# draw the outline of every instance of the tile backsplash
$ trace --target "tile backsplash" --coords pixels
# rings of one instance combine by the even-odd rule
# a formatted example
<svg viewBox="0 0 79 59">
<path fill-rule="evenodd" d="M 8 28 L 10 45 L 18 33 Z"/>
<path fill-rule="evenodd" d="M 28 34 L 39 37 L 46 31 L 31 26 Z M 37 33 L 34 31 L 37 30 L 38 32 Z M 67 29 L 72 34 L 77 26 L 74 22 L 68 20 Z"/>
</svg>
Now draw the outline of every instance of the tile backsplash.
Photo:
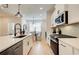
<svg viewBox="0 0 79 59">
<path fill-rule="evenodd" d="M 79 37 L 79 24 L 75 24 L 67 26 L 62 26 L 60 27 L 62 31 L 62 35 L 63 34 L 74 36 Z"/>
</svg>

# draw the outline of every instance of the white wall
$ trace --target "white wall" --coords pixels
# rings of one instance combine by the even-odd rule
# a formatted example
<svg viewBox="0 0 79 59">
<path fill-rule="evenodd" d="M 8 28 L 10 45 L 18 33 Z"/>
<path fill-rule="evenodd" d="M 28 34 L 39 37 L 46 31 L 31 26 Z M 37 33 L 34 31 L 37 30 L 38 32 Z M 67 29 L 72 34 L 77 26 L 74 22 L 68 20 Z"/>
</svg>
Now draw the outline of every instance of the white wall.
<svg viewBox="0 0 79 59">
<path fill-rule="evenodd" d="M 15 24 L 16 23 L 20 23 L 20 19 L 14 18 L 15 17 L 10 17 L 6 16 L 8 17 L 0 17 L 0 36 L 8 35 L 9 34 L 13 34 L 13 31 L 10 30 L 12 30 L 14 26 L 12 27 L 11 28 L 13 22 Z"/>
</svg>

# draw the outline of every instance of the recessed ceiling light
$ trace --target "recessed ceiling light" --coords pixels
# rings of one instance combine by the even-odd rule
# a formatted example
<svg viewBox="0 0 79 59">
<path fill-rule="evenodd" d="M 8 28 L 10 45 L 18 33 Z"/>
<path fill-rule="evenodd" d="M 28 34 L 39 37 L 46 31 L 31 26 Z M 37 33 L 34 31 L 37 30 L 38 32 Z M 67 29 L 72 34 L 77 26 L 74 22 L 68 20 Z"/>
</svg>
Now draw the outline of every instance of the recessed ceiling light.
<svg viewBox="0 0 79 59">
<path fill-rule="evenodd" d="M 40 10 L 43 10 L 42 6 L 41 8 L 40 6 Z"/>
</svg>

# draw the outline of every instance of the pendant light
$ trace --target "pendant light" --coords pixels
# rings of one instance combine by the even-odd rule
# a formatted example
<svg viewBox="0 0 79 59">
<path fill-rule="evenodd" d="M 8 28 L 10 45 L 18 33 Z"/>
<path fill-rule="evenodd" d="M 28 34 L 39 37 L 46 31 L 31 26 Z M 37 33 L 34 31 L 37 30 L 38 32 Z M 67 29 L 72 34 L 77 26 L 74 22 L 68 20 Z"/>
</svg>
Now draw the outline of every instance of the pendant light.
<svg viewBox="0 0 79 59">
<path fill-rule="evenodd" d="M 22 18 L 22 14 L 20 12 L 20 8 L 21 4 L 18 4 L 18 12 L 14 15 L 17 17 L 18 17 Z"/>
</svg>

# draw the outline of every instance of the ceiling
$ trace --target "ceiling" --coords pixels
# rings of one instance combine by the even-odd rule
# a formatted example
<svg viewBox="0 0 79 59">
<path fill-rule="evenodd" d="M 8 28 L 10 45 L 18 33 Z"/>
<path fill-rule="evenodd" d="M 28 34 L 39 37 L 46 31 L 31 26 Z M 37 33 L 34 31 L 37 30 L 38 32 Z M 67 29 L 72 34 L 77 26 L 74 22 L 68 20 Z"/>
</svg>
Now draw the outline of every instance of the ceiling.
<svg viewBox="0 0 79 59">
<path fill-rule="evenodd" d="M 21 13 L 23 16 L 22 20 L 23 19 L 32 20 L 34 16 L 34 19 L 45 19 L 46 17 L 46 12 L 50 9 L 54 7 L 54 5 L 52 4 L 21 4 L 20 9 Z M 17 4 L 10 4 L 9 3 L 8 8 L 1 9 L 4 11 L 8 13 L 14 14 L 14 16 L 17 12 L 18 6 Z M 43 8 L 41 11 L 40 8 Z"/>
</svg>

